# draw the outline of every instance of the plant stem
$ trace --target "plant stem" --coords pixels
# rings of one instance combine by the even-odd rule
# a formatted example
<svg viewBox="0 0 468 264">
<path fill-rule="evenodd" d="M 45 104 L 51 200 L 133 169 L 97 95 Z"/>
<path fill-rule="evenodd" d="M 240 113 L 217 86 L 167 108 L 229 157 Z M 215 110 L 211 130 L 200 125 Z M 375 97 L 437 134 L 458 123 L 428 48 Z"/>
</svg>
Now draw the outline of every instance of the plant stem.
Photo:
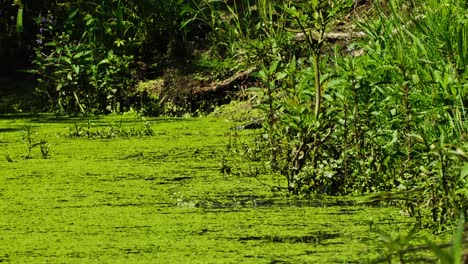
<svg viewBox="0 0 468 264">
<path fill-rule="evenodd" d="M 405 83 L 403 87 L 404 91 L 404 97 L 405 117 L 406 117 L 405 121 L 406 131 L 407 151 L 407 161 L 411 161 L 412 144 L 410 135 L 411 131 L 410 123 L 411 119 L 411 111 L 409 101 L 409 85 Z"/>
<path fill-rule="evenodd" d="M 319 64 L 320 62 L 319 53 L 318 51 L 314 51 L 313 58 L 314 69 L 315 85 L 315 117 L 318 118 L 321 102 L 321 93 L 320 74 Z"/>
<path fill-rule="evenodd" d="M 86 116 L 86 113 L 80 102 L 78 97 L 76 93 L 77 92 L 73 92 L 74 97 L 80 109 L 84 116 L 85 114 Z"/>
</svg>

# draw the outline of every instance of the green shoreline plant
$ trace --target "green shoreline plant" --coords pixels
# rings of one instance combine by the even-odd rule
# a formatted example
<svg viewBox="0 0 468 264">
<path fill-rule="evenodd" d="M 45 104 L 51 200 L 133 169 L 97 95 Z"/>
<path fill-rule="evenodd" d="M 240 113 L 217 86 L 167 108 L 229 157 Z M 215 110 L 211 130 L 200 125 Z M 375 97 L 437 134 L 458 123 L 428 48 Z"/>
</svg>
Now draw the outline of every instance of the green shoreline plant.
<svg viewBox="0 0 468 264">
<path fill-rule="evenodd" d="M 39 147 L 41 152 L 42 158 L 46 160 L 49 156 L 50 148 L 51 144 L 44 140 L 37 141 L 34 137 L 35 134 L 33 130 L 31 125 L 27 125 L 24 131 L 22 131 L 22 139 L 25 144 L 27 147 L 27 153 L 24 157 L 24 159 L 32 159 L 32 150 L 37 147 Z M 9 155 L 5 154 L 5 156 L 8 162 L 13 162 L 9 156 Z"/>
<path fill-rule="evenodd" d="M 147 119 L 139 114 L 137 114 L 136 118 L 141 125 L 138 127 L 132 127 L 128 128 L 124 127 L 122 122 L 124 118 L 121 118 L 120 122 L 116 125 L 113 123 L 101 129 L 92 129 L 94 124 L 89 118 L 85 126 L 79 124 L 75 121 L 74 125 L 68 128 L 68 138 L 78 138 L 85 137 L 89 139 L 96 138 L 107 139 L 116 138 L 114 137 L 129 138 L 139 137 L 154 136 L 154 131 L 152 125 Z"/>
<path fill-rule="evenodd" d="M 449 226 L 460 213 L 467 213 L 468 207 L 467 138 L 468 126 L 466 106 L 468 95 L 466 55 L 468 24 L 465 4 L 460 1 L 428 1 L 424 3 L 392 0 L 385 5 L 374 2 L 375 15 L 357 23 L 367 36 L 362 40 L 351 44 L 346 48 L 362 51 L 360 56 L 351 55 L 338 45 L 332 46 L 323 39 L 328 23 L 324 20 L 330 15 L 330 23 L 349 7 L 349 1 L 331 1 L 323 6 L 309 0 L 307 7 L 291 2 L 271 6 L 276 17 L 271 21 L 265 21 L 264 33 L 253 47 L 261 63 L 257 76 L 260 82 L 259 86 L 250 90 L 255 93 L 259 109 L 263 110 L 265 120 L 262 132 L 249 144 L 240 143 L 237 152 L 254 167 L 248 169 L 256 178 L 260 174 L 282 175 L 285 179 L 289 193 L 300 195 L 327 194 L 334 195 L 357 194 L 371 194 L 368 201 L 397 203 L 411 216 L 416 217 L 423 226 L 433 226 L 440 230 Z M 288 43 L 293 36 L 288 31 L 304 33 L 306 44 L 290 49 Z M 295 25 L 300 30 L 291 30 Z M 233 157 L 232 162 L 241 162 Z"/>
</svg>

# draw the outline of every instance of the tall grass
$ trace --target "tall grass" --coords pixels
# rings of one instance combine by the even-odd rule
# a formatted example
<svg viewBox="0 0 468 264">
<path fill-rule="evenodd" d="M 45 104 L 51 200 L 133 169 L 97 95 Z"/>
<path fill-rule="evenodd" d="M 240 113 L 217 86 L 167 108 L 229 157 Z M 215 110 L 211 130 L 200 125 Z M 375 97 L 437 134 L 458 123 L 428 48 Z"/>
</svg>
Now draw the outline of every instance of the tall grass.
<svg viewBox="0 0 468 264">
<path fill-rule="evenodd" d="M 372 76 L 379 88 L 379 92 L 386 101 L 375 102 L 381 110 L 385 109 L 393 115 L 386 117 L 393 125 L 388 128 L 398 134 L 393 144 L 407 157 L 403 160 L 397 159 L 400 167 L 394 177 L 400 190 L 414 190 L 418 193 L 408 201 L 403 202 L 412 214 L 419 216 L 426 215 L 435 223 L 443 224 L 468 208 L 465 201 L 467 196 L 459 192 L 466 187 L 466 180 L 461 173 L 463 158 L 452 156 L 450 150 L 457 149 L 460 153 L 464 153 L 463 139 L 468 127 L 465 107 L 467 95 L 467 79 L 465 54 L 468 43 L 464 36 L 466 29 L 466 9 L 460 1 L 441 1 L 431 0 L 411 7 L 406 1 L 390 1 L 388 6 L 376 5 L 378 19 L 359 24 L 370 37 L 370 45 L 363 45 L 378 75 L 382 76 L 380 80 Z"/>
</svg>

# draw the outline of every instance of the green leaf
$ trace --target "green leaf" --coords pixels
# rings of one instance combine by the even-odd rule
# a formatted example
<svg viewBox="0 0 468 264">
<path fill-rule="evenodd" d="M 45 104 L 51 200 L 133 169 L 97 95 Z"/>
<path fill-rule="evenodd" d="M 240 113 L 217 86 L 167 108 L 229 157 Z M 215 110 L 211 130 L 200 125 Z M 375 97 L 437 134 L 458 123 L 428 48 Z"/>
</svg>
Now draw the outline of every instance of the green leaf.
<svg viewBox="0 0 468 264">
<path fill-rule="evenodd" d="M 106 58 L 102 60 L 97 64 L 100 65 L 105 64 L 109 64 L 110 63 L 108 59 Z"/>
<path fill-rule="evenodd" d="M 292 17 L 299 17 L 299 15 L 300 15 L 295 6 L 289 7 L 285 6 L 284 5 L 283 10 L 287 13 Z"/>
<path fill-rule="evenodd" d="M 88 26 L 94 23 L 95 21 L 96 20 L 91 18 L 87 20 L 85 19 L 87 22 L 86 21 L 86 26 Z"/>
<path fill-rule="evenodd" d="M 93 18 L 91 14 L 87 13 L 84 17 L 83 20 L 87 21 Z"/>
<path fill-rule="evenodd" d="M 83 57 L 84 52 L 79 52 L 75 54 L 74 53 L 73 58 L 75 58 L 76 59 L 81 57 L 82 55 Z"/>
<path fill-rule="evenodd" d="M 77 7 L 76 9 L 71 12 L 68 16 L 68 20 L 71 20 L 75 17 L 79 10 Z"/>
<path fill-rule="evenodd" d="M 118 39 L 114 41 L 114 44 L 118 47 L 124 46 L 125 44 L 125 40 Z"/>
<path fill-rule="evenodd" d="M 52 41 L 45 43 L 44 46 L 57 46 L 57 42 L 53 41 Z"/>
<path fill-rule="evenodd" d="M 327 101 L 331 102 L 335 101 L 334 100 L 332 96 L 328 94 L 324 94 L 323 96 Z"/>
<path fill-rule="evenodd" d="M 60 62 L 60 60 L 65 62 L 70 65 L 72 64 L 71 59 L 66 57 L 63 57 L 58 59 Z"/>
<path fill-rule="evenodd" d="M 462 178 L 466 178 L 468 175 L 468 163 L 465 163 L 464 167 L 462 168 L 461 175 Z"/>
<path fill-rule="evenodd" d="M 16 21 L 16 28 L 17 32 L 22 32 L 23 30 L 23 8 L 21 5 L 18 9 Z"/>
<path fill-rule="evenodd" d="M 398 131 L 396 130 L 394 130 L 392 136 L 392 140 L 385 145 L 384 148 L 386 148 L 390 147 L 395 144 L 398 140 Z"/>
<path fill-rule="evenodd" d="M 288 75 L 284 72 L 279 72 L 276 76 L 276 78 L 274 79 L 279 80 L 283 79 Z"/>
<path fill-rule="evenodd" d="M 415 74 L 412 74 L 411 76 L 414 83 L 415 84 L 419 84 L 420 80 L 419 75 Z"/>
<path fill-rule="evenodd" d="M 78 65 L 71 65 L 72 68 L 76 75 L 77 74 L 78 75 L 80 71 L 80 66 Z"/>
<path fill-rule="evenodd" d="M 315 8 L 318 6 L 318 0 L 311 0 L 310 3 L 314 9 Z"/>
<path fill-rule="evenodd" d="M 279 61 L 273 61 L 270 65 L 269 69 L 268 71 L 269 75 L 273 75 L 275 73 L 279 63 Z"/>
<path fill-rule="evenodd" d="M 266 73 L 263 69 L 258 72 L 258 77 L 264 81 L 267 81 L 268 79 L 268 78 Z"/>
<path fill-rule="evenodd" d="M 436 70 L 434 70 L 433 73 L 433 80 L 438 83 L 442 83 L 442 73 L 440 71 Z"/>
<path fill-rule="evenodd" d="M 289 73 L 294 73 L 296 70 L 296 58 L 294 54 L 291 60 L 288 65 L 288 69 Z"/>
</svg>

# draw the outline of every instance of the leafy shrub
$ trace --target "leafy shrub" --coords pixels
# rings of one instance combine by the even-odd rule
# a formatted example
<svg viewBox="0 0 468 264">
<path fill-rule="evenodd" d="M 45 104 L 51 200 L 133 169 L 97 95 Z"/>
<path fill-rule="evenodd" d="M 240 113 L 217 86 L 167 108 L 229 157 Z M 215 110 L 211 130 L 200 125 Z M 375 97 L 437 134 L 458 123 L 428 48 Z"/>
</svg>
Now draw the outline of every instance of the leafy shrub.
<svg viewBox="0 0 468 264">
<path fill-rule="evenodd" d="M 193 29 L 189 25 L 179 28 L 186 13 L 181 10 L 190 3 L 178 1 L 140 0 L 128 4 L 122 1 L 98 1 L 85 1 L 65 2 L 56 6 L 53 11 L 62 10 L 53 16 L 49 13 L 38 17 L 36 24 L 39 29 L 35 51 L 34 67 L 32 71 L 39 79 L 38 92 L 48 104 L 45 110 L 53 110 L 61 114 L 81 114 L 120 112 L 127 111 L 134 104 L 143 102 L 149 105 L 144 107 L 148 114 L 156 115 L 158 99 L 136 93 L 135 86 L 149 68 L 155 72 L 175 61 L 185 61 L 187 40 L 185 34 Z M 193 31 L 197 31 L 195 24 Z M 155 13 L 158 19 L 154 19 Z"/>
<path fill-rule="evenodd" d="M 67 114 L 80 112 L 85 115 L 96 112 L 123 112 L 126 100 L 130 97 L 131 88 L 135 82 L 131 68 L 133 56 L 117 55 L 111 50 L 106 52 L 101 48 L 96 48 L 91 43 L 73 41 L 67 33 L 63 32 L 52 35 L 52 39 L 37 48 L 34 63 L 36 67 L 33 72 L 39 76 L 37 91 L 40 95 L 44 95 L 49 101 L 50 109 L 62 114 Z"/>
<path fill-rule="evenodd" d="M 462 3 L 447 1 L 441 6 L 439 1 L 430 1 L 425 4 L 417 3 L 410 7 L 408 2 L 393 0 L 386 6 L 375 5 L 377 16 L 358 24 L 367 35 L 366 40 L 351 45 L 350 49 L 361 49 L 362 56 L 346 56 L 338 49 L 322 49 L 326 40 L 321 38 L 328 28 L 324 20 L 330 14 L 338 16 L 341 9 L 345 11 L 349 3 L 334 1 L 329 7 L 310 4 L 313 8 L 293 5 L 286 8 L 288 25 L 296 25 L 306 37 L 306 49 L 311 56 L 297 57 L 296 54 L 308 54 L 287 49 L 276 40 L 280 35 L 269 34 L 258 52 L 271 51 L 263 57 L 258 76 L 261 82 L 260 88 L 255 88 L 260 109 L 264 111 L 265 123 L 263 132 L 250 147 L 241 147 L 248 159 L 260 159 L 273 174 L 278 173 L 285 177 L 290 193 L 305 195 L 323 193 L 335 195 L 354 193 L 381 193 L 373 196 L 375 201 L 392 201 L 401 205 L 408 213 L 427 225 L 443 226 L 468 209 L 466 162 L 467 152 L 465 141 L 468 128 L 466 116 L 467 80 L 466 61 L 467 34 L 466 13 Z M 412 7 L 413 12 L 398 12 Z M 316 36 L 314 30 L 322 33 Z"/>
</svg>

